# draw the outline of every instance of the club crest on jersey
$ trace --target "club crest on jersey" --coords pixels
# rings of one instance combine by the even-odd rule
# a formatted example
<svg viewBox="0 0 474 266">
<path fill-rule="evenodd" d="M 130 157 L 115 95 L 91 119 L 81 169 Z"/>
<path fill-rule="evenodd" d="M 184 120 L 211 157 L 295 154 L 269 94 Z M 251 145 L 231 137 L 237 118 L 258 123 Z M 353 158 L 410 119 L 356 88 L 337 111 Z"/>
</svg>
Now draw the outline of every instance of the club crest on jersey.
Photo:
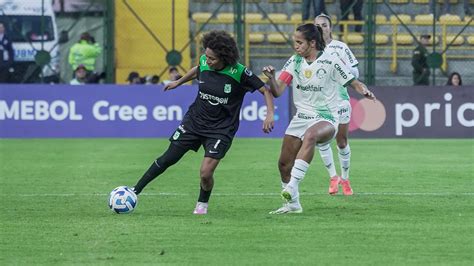
<svg viewBox="0 0 474 266">
<path fill-rule="evenodd" d="M 325 69 L 321 68 L 317 70 L 316 75 L 319 79 L 322 79 L 326 74 L 327 73 Z"/>
<path fill-rule="evenodd" d="M 180 132 L 178 131 L 176 131 L 173 136 L 173 138 L 172 136 L 173 140 L 177 140 L 179 138 L 180 134 Z"/>
<path fill-rule="evenodd" d="M 225 84 L 224 88 L 224 92 L 226 93 L 230 93 L 232 88 L 231 89 L 231 84 Z"/>
<path fill-rule="evenodd" d="M 305 70 L 304 71 L 304 75 L 307 79 L 311 78 L 313 74 L 311 70 L 307 69 Z"/>
</svg>

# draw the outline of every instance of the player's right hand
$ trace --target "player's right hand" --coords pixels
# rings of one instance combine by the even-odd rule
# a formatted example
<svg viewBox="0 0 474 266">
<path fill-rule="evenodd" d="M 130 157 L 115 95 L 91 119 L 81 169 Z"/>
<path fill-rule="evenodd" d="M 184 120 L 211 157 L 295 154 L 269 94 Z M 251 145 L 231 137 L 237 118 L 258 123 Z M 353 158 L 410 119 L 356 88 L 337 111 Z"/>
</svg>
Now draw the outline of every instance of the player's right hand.
<svg viewBox="0 0 474 266">
<path fill-rule="evenodd" d="M 263 68 L 263 72 L 265 76 L 266 75 L 269 79 L 270 77 L 270 79 L 274 77 L 275 73 L 275 68 L 273 66 L 269 65 Z"/>
<path fill-rule="evenodd" d="M 166 91 L 174 89 L 179 85 L 177 81 L 173 81 L 165 85 L 163 90 Z"/>
</svg>

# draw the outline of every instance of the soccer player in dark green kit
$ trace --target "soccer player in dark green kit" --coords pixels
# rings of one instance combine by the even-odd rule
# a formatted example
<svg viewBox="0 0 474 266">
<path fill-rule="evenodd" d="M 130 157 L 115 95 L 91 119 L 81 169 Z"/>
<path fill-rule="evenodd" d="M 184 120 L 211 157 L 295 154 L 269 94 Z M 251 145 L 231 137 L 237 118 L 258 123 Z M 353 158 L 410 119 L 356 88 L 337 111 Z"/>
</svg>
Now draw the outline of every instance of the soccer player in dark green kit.
<svg viewBox="0 0 474 266">
<path fill-rule="evenodd" d="M 237 62 L 239 55 L 235 40 L 225 31 L 211 31 L 203 37 L 202 43 L 206 53 L 200 57 L 198 66 L 194 67 L 178 80 L 170 83 L 163 87 L 165 91 L 173 89 L 195 78 L 199 80 L 199 90 L 195 100 L 184 117 L 181 124 L 170 138 L 170 144 L 167 150 L 157 159 L 153 163 L 134 187 L 135 194 L 139 194 L 148 183 L 161 174 L 170 166 L 178 162 L 187 151 L 192 150 L 197 151 L 201 145 L 205 151 L 200 170 L 201 185 L 199 198 L 193 214 L 207 214 L 208 203 L 214 183 L 214 172 L 219 163 L 231 146 L 233 138 L 239 127 L 239 115 L 245 94 L 259 90 L 264 96 L 267 109 L 267 115 L 262 128 L 265 133 L 270 133 L 274 125 L 274 114 L 273 97 L 270 92 L 266 90 L 262 81 L 248 69 Z"/>
</svg>

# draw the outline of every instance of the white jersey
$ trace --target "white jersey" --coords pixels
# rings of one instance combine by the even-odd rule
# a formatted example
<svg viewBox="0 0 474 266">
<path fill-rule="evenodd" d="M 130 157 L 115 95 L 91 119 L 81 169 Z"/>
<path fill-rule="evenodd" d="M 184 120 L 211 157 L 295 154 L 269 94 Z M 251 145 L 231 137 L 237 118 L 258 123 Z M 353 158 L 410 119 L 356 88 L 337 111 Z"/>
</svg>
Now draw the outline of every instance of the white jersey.
<svg viewBox="0 0 474 266">
<path fill-rule="evenodd" d="M 352 52 L 345 43 L 337 40 L 332 40 L 326 47 L 324 51 L 330 54 L 331 55 L 337 56 L 348 68 L 352 67 L 353 68 L 358 67 L 356 66 L 360 63 L 358 61 Z M 347 92 L 347 88 L 343 87 L 339 87 L 339 91 L 341 99 L 344 100 L 349 100 L 349 96 Z"/>
<path fill-rule="evenodd" d="M 304 58 L 299 55 L 293 55 L 287 62 L 282 70 L 279 79 L 287 83 L 287 86 L 292 80 L 293 94 L 293 98 L 297 111 L 305 114 L 326 117 L 336 121 L 339 101 L 339 92 L 338 88 L 341 86 L 346 86 L 356 78 L 338 57 L 329 54 L 325 52 L 320 52 L 315 62 L 308 64 Z"/>
</svg>

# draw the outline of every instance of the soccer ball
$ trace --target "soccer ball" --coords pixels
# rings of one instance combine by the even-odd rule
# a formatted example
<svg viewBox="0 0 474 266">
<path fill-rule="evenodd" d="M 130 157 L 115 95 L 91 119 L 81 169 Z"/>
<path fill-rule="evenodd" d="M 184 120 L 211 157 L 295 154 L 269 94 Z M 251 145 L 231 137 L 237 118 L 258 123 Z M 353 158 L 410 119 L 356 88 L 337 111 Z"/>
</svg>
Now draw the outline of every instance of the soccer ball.
<svg viewBox="0 0 474 266">
<path fill-rule="evenodd" d="M 137 195 L 133 191 L 133 190 L 126 186 L 119 186 L 113 190 L 110 194 L 109 199 L 109 208 L 116 213 L 121 214 L 129 213 L 133 211 L 137 204 Z"/>
</svg>

